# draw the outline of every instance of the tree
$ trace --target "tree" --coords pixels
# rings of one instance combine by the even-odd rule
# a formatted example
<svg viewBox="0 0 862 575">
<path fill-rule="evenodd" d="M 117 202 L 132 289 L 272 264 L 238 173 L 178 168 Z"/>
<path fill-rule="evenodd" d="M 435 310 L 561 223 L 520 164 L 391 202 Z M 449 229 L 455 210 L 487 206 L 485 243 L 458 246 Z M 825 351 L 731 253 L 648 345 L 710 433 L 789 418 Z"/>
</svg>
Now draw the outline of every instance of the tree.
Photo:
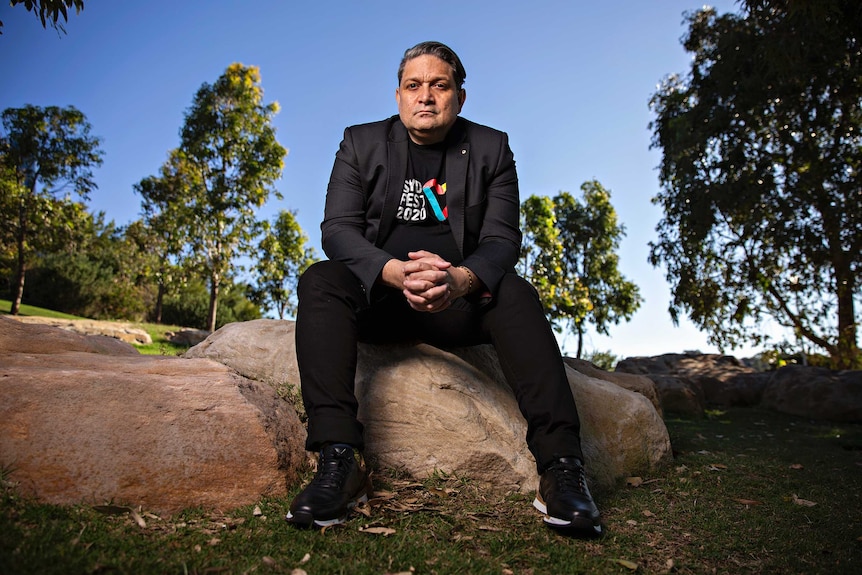
<svg viewBox="0 0 862 575">
<path fill-rule="evenodd" d="M 652 200 L 665 210 L 648 258 L 654 266 L 664 265 L 672 288 L 671 315 L 675 322 L 684 311 L 720 347 L 765 341 L 767 317 L 828 352 L 836 367 L 860 366 L 855 307 L 860 298 L 858 275 L 862 258 L 862 192 L 859 182 L 862 154 L 862 12 L 856 0 L 824 0 L 820 2 L 755 0 L 747 3 L 747 15 L 719 15 L 711 8 L 688 15 L 689 30 L 682 44 L 694 56 L 688 77 L 669 76 L 650 99 L 654 114 L 652 147 L 663 150 L 660 168 L 661 192 Z"/>
<path fill-rule="evenodd" d="M 91 127 L 82 113 L 73 107 L 66 108 L 26 106 L 22 108 L 9 108 L 2 112 L 3 133 L 0 137 L 0 177 L 3 181 L 0 191 L 3 195 L 0 201 L 5 213 L 4 229 L 14 242 L 17 262 L 11 313 L 17 315 L 22 299 L 28 262 L 35 252 L 49 244 L 62 239 L 62 234 L 73 230 L 77 211 L 70 202 L 69 193 L 59 196 L 68 187 L 84 201 L 96 186 L 93 180 L 92 168 L 102 163 L 102 151 L 98 148 L 100 140 L 90 135 Z"/>
<path fill-rule="evenodd" d="M 528 277 L 537 288 L 549 312 L 549 318 L 558 331 L 569 330 L 578 336 L 577 358 L 583 354 L 583 338 L 587 324 L 592 324 L 599 333 L 607 335 L 611 324 L 617 324 L 622 320 L 628 321 L 640 305 L 641 300 L 637 286 L 623 277 L 618 268 L 619 259 L 616 253 L 625 228 L 617 223 L 616 213 L 610 202 L 610 193 L 597 180 L 582 184 L 583 202 L 579 201 L 567 192 L 562 192 L 552 199 L 532 196 L 521 206 L 525 217 L 526 242 L 535 242 L 531 249 L 535 255 Z"/>
<path fill-rule="evenodd" d="M 196 94 L 181 131 L 181 144 L 179 153 L 193 177 L 189 178 L 189 188 L 185 190 L 186 220 L 193 255 L 207 275 L 210 292 L 208 329 L 215 330 L 219 289 L 230 270 L 235 256 L 251 251 L 259 226 L 254 212 L 263 205 L 272 193 L 282 198 L 272 185 L 280 177 L 286 151 L 276 140 L 271 121 L 279 109 L 276 103 L 264 104 L 258 67 L 233 63 L 214 84 L 204 83 Z"/>
<path fill-rule="evenodd" d="M 590 309 L 589 293 L 578 274 L 568 274 L 563 260 L 565 248 L 558 223 L 554 200 L 546 196 L 532 195 L 522 203 L 521 210 L 523 237 L 520 258 L 523 276 L 528 279 L 537 290 L 547 317 L 557 333 L 564 333 L 572 323 L 583 321 Z"/>
<path fill-rule="evenodd" d="M 258 303 L 268 310 L 274 309 L 279 319 L 283 319 L 285 314 L 294 315 L 296 311 L 296 288 L 300 275 L 317 259 L 313 248 L 306 246 L 307 238 L 295 218 L 295 214 L 282 209 L 271 225 L 266 223 L 264 234 L 258 246 L 257 262 L 255 268 L 257 285 L 254 291 Z"/>
<path fill-rule="evenodd" d="M 184 262 L 185 248 L 188 242 L 188 233 L 187 224 L 190 219 L 186 215 L 186 200 L 188 191 L 202 185 L 195 178 L 195 173 L 178 150 L 173 150 L 165 164 L 161 167 L 159 176 L 149 176 L 134 185 L 134 191 L 142 196 L 142 224 L 149 233 L 138 236 L 143 248 L 153 255 L 154 259 L 148 273 L 155 281 L 158 288 L 151 315 L 152 322 L 161 323 L 164 298 L 170 286 L 185 278 Z"/>
<path fill-rule="evenodd" d="M 24 4 L 26 10 L 32 12 L 40 18 L 43 28 L 46 28 L 49 22 L 54 29 L 65 33 L 65 29 L 62 23 L 58 21 L 61 14 L 64 22 L 68 22 L 68 9 L 74 7 L 77 14 L 83 10 L 83 0 L 10 0 L 10 6 L 14 7 L 19 4 Z M 2 34 L 3 23 L 0 20 L 0 34 Z"/>
</svg>

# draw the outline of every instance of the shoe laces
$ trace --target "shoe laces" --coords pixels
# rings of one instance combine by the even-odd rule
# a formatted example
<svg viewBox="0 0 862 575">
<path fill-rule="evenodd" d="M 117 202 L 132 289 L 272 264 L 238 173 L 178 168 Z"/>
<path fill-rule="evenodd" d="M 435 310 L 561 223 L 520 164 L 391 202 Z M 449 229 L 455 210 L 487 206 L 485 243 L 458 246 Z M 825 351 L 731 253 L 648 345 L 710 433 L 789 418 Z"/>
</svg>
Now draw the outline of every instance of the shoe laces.
<svg viewBox="0 0 862 575">
<path fill-rule="evenodd" d="M 322 450 L 319 457 L 317 473 L 312 480 L 312 483 L 328 488 L 340 488 L 344 483 L 351 469 L 352 465 L 355 461 L 353 449 L 348 447 L 343 448 L 331 448 Z"/>
<path fill-rule="evenodd" d="M 585 473 L 582 465 L 575 460 L 570 460 L 564 459 L 556 462 L 549 467 L 547 471 L 553 473 L 556 480 L 557 487 L 560 492 L 576 492 L 581 495 L 585 495 L 588 491 Z"/>
</svg>

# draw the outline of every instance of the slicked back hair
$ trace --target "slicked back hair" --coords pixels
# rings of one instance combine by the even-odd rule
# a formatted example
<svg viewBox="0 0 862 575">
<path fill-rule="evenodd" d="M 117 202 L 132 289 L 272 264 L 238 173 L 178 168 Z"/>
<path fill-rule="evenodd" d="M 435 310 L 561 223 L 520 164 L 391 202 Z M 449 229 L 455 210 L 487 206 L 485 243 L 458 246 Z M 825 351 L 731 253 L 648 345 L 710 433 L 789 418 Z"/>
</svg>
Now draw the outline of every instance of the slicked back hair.
<svg viewBox="0 0 862 575">
<path fill-rule="evenodd" d="M 427 41 L 418 44 L 413 47 L 406 50 L 398 68 L 398 81 L 399 87 L 401 82 L 405 66 L 408 61 L 423 55 L 432 55 L 444 61 L 452 67 L 457 88 L 461 89 L 466 78 L 466 72 L 461 61 L 455 52 L 446 45 L 439 42 L 431 41 Z"/>
</svg>

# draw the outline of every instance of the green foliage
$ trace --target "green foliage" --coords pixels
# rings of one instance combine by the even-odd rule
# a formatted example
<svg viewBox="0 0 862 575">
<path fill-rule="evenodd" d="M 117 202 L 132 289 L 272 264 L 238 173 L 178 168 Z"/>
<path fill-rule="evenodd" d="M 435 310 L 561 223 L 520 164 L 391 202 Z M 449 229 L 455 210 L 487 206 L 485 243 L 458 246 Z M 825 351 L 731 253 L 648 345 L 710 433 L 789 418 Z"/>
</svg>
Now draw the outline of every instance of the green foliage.
<svg viewBox="0 0 862 575">
<path fill-rule="evenodd" d="M 623 277 L 619 270 L 619 259 L 616 252 L 624 232 L 623 226 L 617 223 L 616 213 L 610 202 L 610 193 L 598 181 L 587 181 L 581 187 L 584 199 L 580 201 L 563 191 L 554 198 L 531 196 L 522 205 L 524 240 L 521 257 L 524 275 L 536 286 L 551 322 L 559 332 L 566 330 L 578 334 L 577 358 L 583 351 L 583 337 L 588 323 L 593 325 L 599 333 L 608 334 L 610 325 L 629 320 L 641 303 L 638 286 Z"/>
<path fill-rule="evenodd" d="M 49 23 L 54 29 L 65 33 L 65 29 L 62 23 L 58 21 L 61 15 L 63 18 L 63 22 L 68 22 L 68 8 L 75 7 L 76 13 L 80 13 L 83 9 L 83 0 L 10 0 L 10 6 L 13 7 L 20 4 L 24 4 L 26 10 L 39 17 L 43 28 L 46 28 Z M 0 34 L 2 34 L 3 23 L 0 20 Z"/>
<path fill-rule="evenodd" d="M 201 281 L 196 280 L 189 282 L 164 298 L 163 321 L 168 324 L 180 325 L 186 327 L 198 329 L 208 329 L 209 291 L 206 285 Z M 221 311 L 215 329 L 229 323 L 257 319 L 262 317 L 259 307 L 248 297 L 249 287 L 242 284 L 227 283 L 225 288 L 220 294 L 219 304 Z"/>
<path fill-rule="evenodd" d="M 234 257 L 252 251 L 259 226 L 254 214 L 273 193 L 280 198 L 273 185 L 280 176 L 286 151 L 277 141 L 271 121 L 278 109 L 277 103 L 264 104 L 258 67 L 233 63 L 214 84 L 204 83 L 195 96 L 181 131 L 181 144 L 177 154 L 178 174 L 185 176 L 181 197 L 184 207 L 176 209 L 186 230 L 191 256 L 208 279 L 210 292 L 207 326 L 211 331 L 215 328 L 219 290 L 231 270 Z"/>
<path fill-rule="evenodd" d="M 103 215 L 94 216 L 83 211 L 75 229 L 75 238 L 69 238 L 62 248 L 40 256 L 30 273 L 31 281 L 27 291 L 27 303 L 93 319 L 124 319 L 138 322 L 144 317 L 147 286 L 142 281 L 140 270 L 140 252 L 135 244 L 129 241 L 126 235 L 111 222 L 106 225 L 103 221 Z"/>
<path fill-rule="evenodd" d="M 657 229 L 659 239 L 651 244 L 650 263 L 665 266 L 673 291 L 670 312 L 675 321 L 685 312 L 722 349 L 748 341 L 757 345 L 765 341 L 768 318 L 828 352 L 837 368 L 860 365 L 855 309 L 860 300 L 859 272 L 862 259 L 862 189 L 858 184 L 862 160 L 862 36 L 862 13 L 856 0 L 828 0 L 817 2 L 759 0 L 748 2 L 748 15 L 719 15 L 711 8 L 688 15 L 689 31 L 682 44 L 694 57 L 687 77 L 669 76 L 651 98 L 653 147 L 663 150 L 660 175 L 663 190 L 653 200 L 665 210 Z"/>
<path fill-rule="evenodd" d="M 254 299 L 265 309 L 275 311 L 279 319 L 283 319 L 285 315 L 294 315 L 296 311 L 296 288 L 300 275 L 317 259 L 314 248 L 306 246 L 307 238 L 295 218 L 295 214 L 289 211 L 282 210 L 272 224 L 264 222 L 264 234 L 258 245 L 257 258 L 254 270 L 257 283 L 254 292 Z"/>
<path fill-rule="evenodd" d="M 83 114 L 73 107 L 61 108 L 52 106 L 44 108 L 29 105 L 21 108 L 9 108 L 2 112 L 3 133 L 0 137 L 0 213 L 2 253 L 14 252 L 16 257 L 12 315 L 17 314 L 23 294 L 26 270 L 36 253 L 49 251 L 72 233 L 81 215 L 80 205 L 70 201 L 68 189 L 85 201 L 96 186 L 93 180 L 92 168 L 102 163 L 102 152 L 99 148 L 99 139 L 90 135 L 90 125 Z"/>
<path fill-rule="evenodd" d="M 606 371 L 614 371 L 616 365 L 619 361 L 620 357 L 612 353 L 610 350 L 606 351 L 594 350 L 594 351 L 585 353 L 583 359 Z"/>
</svg>

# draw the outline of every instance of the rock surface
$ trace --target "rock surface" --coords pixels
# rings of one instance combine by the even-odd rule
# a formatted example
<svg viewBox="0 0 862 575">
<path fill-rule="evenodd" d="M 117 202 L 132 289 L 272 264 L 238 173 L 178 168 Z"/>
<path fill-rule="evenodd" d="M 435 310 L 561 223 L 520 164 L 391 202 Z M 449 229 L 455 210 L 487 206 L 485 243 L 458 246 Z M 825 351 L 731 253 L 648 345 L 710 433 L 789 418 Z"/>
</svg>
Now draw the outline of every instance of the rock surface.
<svg viewBox="0 0 862 575">
<path fill-rule="evenodd" d="M 140 355 L 130 346 L 105 337 L 80 336 L 50 327 L 27 325 L 0 317 L 0 466 L 12 470 L 8 479 L 18 483 L 22 492 L 47 502 L 62 504 L 111 502 L 138 506 L 160 513 L 172 513 L 188 507 L 230 508 L 257 502 L 262 495 L 281 495 L 294 482 L 306 459 L 303 447 L 305 431 L 292 408 L 267 385 L 243 378 L 216 361 Z"/>
<path fill-rule="evenodd" d="M 400 468 L 421 479 L 438 470 L 459 474 L 490 486 L 529 492 L 537 485 L 535 463 L 525 444 L 526 424 L 503 377 L 491 345 L 445 351 L 426 345 L 384 346 L 360 345 L 357 375 L 357 394 L 360 404 L 360 418 L 366 426 L 367 456 L 383 465 Z M 671 453 L 667 429 L 650 400 L 610 382 L 588 377 L 567 367 L 567 375 L 578 405 L 582 423 L 582 445 L 588 461 L 588 472 L 597 490 L 612 488 L 623 477 L 644 472 L 669 460 Z M 267 382 L 279 387 L 300 386 L 294 348 L 294 323 L 289 321 L 259 320 L 227 325 L 187 353 L 186 357 L 207 357 L 225 363 L 249 379 Z"/>
<path fill-rule="evenodd" d="M 141 345 L 151 344 L 152 340 L 149 334 L 145 331 L 126 323 L 92 320 L 71 320 L 33 316 L 3 316 L 6 318 L 15 320 L 23 323 L 57 327 L 65 330 L 83 335 L 101 335 L 111 337 L 130 344 Z"/>
<path fill-rule="evenodd" d="M 645 375 L 656 383 L 665 410 L 690 415 L 700 415 L 708 404 L 721 407 L 758 405 L 769 377 L 744 364 L 732 356 L 713 354 L 666 354 L 655 357 L 632 357 L 620 361 L 616 367 L 615 372 Z"/>
<path fill-rule="evenodd" d="M 836 371 L 815 367 L 794 365 L 780 368 L 773 374 L 763 395 L 762 405 L 773 410 L 799 416 L 838 422 L 862 422 L 862 371 Z"/>
</svg>

